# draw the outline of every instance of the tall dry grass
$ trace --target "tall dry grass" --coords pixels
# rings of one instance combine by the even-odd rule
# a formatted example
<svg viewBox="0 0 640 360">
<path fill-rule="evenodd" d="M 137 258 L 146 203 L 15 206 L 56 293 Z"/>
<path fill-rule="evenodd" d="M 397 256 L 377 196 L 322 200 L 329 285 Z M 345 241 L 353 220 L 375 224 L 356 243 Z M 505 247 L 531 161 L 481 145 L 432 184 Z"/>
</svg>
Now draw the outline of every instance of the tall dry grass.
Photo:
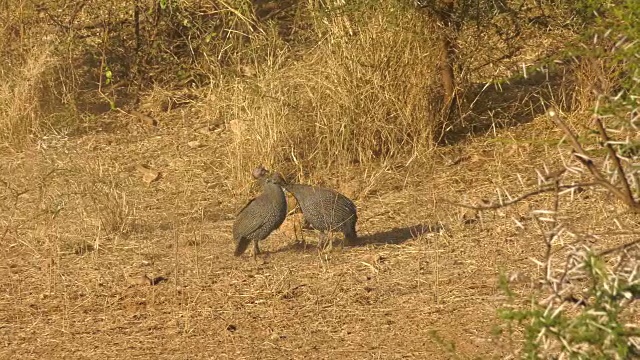
<svg viewBox="0 0 640 360">
<path fill-rule="evenodd" d="M 43 117 L 42 100 L 58 58 L 54 51 L 50 28 L 44 24 L 35 4 L 24 0 L 11 0 L 0 3 L 0 58 L 2 62 L 0 69 L 0 145 L 9 146 L 14 149 L 21 149 L 27 147 L 34 140 L 34 136 L 41 133 L 41 121 Z"/>
<path fill-rule="evenodd" d="M 92 0 L 69 7 L 60 7 L 57 0 L 45 0 L 40 8 L 22 0 L 10 0 L 7 8 L 12 26 L 4 31 L 22 44 L 9 52 L 19 53 L 31 47 L 33 53 L 21 53 L 15 66 L 3 70 L 0 97 L 3 117 L 0 132 L 1 141 L 19 143 L 38 132 L 41 122 L 52 128 L 64 126 L 70 128 L 88 112 L 88 117 L 108 111 L 111 106 L 126 110 L 141 110 L 140 99 L 159 89 L 168 93 L 189 90 L 209 100 L 197 104 L 204 117 L 221 121 L 233 132 L 232 140 L 227 148 L 225 166 L 217 169 L 224 178 L 245 181 L 250 168 L 260 163 L 303 178 L 329 171 L 348 174 L 355 169 L 366 169 L 400 163 L 405 164 L 429 151 L 444 132 L 453 127 L 440 116 L 439 28 L 413 4 L 401 0 L 369 1 L 246 2 L 239 0 L 201 4 L 189 2 L 168 3 L 167 7 L 137 2 L 112 3 Z M 466 29 L 460 34 L 460 75 L 458 83 L 460 93 L 479 80 L 467 73 L 474 62 L 492 63 L 492 59 L 501 57 L 485 43 L 501 41 L 482 35 L 487 32 L 478 26 L 478 30 Z M 29 24 L 29 31 L 14 36 L 11 29 Z M 39 85 L 44 80 L 48 86 L 44 94 Z M 56 109 L 50 102 L 65 103 Z M 463 41 L 472 34 L 474 41 Z"/>
<path fill-rule="evenodd" d="M 0 142 L 15 149 L 25 148 L 31 141 L 31 136 L 40 132 L 40 120 L 43 115 L 39 106 L 43 90 L 43 83 L 55 63 L 55 59 L 51 52 L 51 48 L 45 45 L 35 47 L 27 52 L 23 61 L 15 61 L 13 67 L 0 67 Z"/>
<path fill-rule="evenodd" d="M 41 98 L 44 78 L 49 72 L 55 62 L 49 47 L 43 46 L 32 49 L 25 57 L 24 62 L 20 63 L 15 67 L 7 69 L 0 69 L 0 141 L 14 147 L 21 148 L 30 143 L 30 136 L 39 132 L 42 114 L 39 104 Z"/>
<path fill-rule="evenodd" d="M 380 2 L 354 11 L 326 15 L 311 9 L 315 43 L 296 57 L 291 47 L 269 52 L 267 59 L 255 59 L 247 77 L 230 78 L 211 92 L 209 103 L 209 117 L 222 118 L 233 133 L 233 143 L 229 145 L 227 173 L 244 182 L 249 168 L 259 163 L 301 175 L 358 168 L 368 168 L 413 157 L 432 147 L 440 125 L 428 105 L 436 95 L 432 86 L 437 80 L 435 40 L 429 23 L 413 9 L 394 2 Z M 252 40 L 255 45 L 269 43 L 268 37 L 256 36 Z"/>
</svg>

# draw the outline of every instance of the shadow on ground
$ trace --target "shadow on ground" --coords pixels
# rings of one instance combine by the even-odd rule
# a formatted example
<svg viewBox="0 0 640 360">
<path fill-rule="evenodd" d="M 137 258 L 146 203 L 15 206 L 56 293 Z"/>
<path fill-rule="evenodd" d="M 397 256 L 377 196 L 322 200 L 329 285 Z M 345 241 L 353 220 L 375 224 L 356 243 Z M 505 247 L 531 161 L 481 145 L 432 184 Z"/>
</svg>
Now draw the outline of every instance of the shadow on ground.
<svg viewBox="0 0 640 360">
<path fill-rule="evenodd" d="M 442 229 L 442 225 L 438 224 L 417 224 L 412 226 L 402 227 L 397 227 L 386 231 L 360 236 L 357 243 L 346 245 L 349 246 L 361 246 L 369 244 L 401 244 L 410 239 L 419 237 L 425 234 L 438 232 Z"/>
<path fill-rule="evenodd" d="M 439 232 L 444 227 L 439 224 L 418 224 L 404 227 L 398 227 L 388 230 L 360 236 L 357 242 L 346 244 L 345 247 L 356 247 L 368 245 L 401 244 L 411 239 L 419 237 L 426 234 Z M 304 241 L 298 241 L 269 253 L 276 253 L 288 251 L 298 251 L 317 250 L 315 242 L 308 242 Z M 334 247 L 340 247 L 342 239 L 337 239 L 337 235 L 333 234 Z"/>
<path fill-rule="evenodd" d="M 491 85 L 483 83 L 469 85 L 465 92 L 460 96 L 461 103 L 460 114 L 452 121 L 450 129 L 444 134 L 442 142 L 446 144 L 456 143 L 470 136 L 480 135 L 492 130 L 509 127 L 530 122 L 538 116 L 543 115 L 550 104 L 565 110 L 573 109 L 574 80 L 570 75 L 569 69 L 559 66 L 544 71 L 534 71 L 524 78 L 520 73 L 513 77 Z"/>
</svg>

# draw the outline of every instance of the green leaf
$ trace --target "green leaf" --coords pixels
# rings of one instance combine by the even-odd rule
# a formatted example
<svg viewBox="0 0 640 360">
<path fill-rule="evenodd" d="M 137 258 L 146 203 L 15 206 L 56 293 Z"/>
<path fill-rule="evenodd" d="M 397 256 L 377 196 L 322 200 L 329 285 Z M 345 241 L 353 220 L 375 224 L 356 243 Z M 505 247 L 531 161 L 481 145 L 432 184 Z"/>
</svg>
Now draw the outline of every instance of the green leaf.
<svg viewBox="0 0 640 360">
<path fill-rule="evenodd" d="M 106 72 L 105 70 L 106 84 L 110 84 L 113 78 L 113 75 L 111 70 L 107 68 Z"/>
</svg>

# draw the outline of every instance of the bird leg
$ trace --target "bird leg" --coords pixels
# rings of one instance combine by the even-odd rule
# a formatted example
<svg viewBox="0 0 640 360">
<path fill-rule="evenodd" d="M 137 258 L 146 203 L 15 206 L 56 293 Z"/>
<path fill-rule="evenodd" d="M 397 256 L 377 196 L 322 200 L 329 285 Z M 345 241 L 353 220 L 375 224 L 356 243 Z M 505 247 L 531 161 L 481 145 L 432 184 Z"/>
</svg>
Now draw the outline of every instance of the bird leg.
<svg viewBox="0 0 640 360">
<path fill-rule="evenodd" d="M 327 234 L 327 232 L 321 230 L 320 235 L 319 242 L 318 246 L 321 251 L 325 251 L 329 252 L 332 251 L 333 247 L 333 240 L 331 236 L 331 234 Z"/>
<path fill-rule="evenodd" d="M 319 251 L 324 251 L 325 249 L 327 237 L 325 232 L 324 231 L 320 231 L 319 235 L 318 246 Z"/>
<path fill-rule="evenodd" d="M 258 244 L 258 240 L 254 240 L 253 253 L 254 262 L 256 259 L 257 261 L 257 255 L 260 254 L 260 250 Z"/>
</svg>

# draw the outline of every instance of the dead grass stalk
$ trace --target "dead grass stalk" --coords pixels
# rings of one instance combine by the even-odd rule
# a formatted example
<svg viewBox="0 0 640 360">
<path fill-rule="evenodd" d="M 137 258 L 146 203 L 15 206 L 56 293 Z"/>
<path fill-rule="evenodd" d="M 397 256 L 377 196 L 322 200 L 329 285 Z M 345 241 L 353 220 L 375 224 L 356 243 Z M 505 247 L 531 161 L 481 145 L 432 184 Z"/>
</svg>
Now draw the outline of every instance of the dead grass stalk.
<svg viewBox="0 0 640 360">
<path fill-rule="evenodd" d="M 234 134 L 234 142 L 229 146 L 228 161 L 229 171 L 235 179 L 245 181 L 248 168 L 260 163 L 302 175 L 309 172 L 350 168 L 356 165 L 366 168 L 403 158 L 410 158 L 418 152 L 432 147 L 439 126 L 428 106 L 429 100 L 436 95 L 429 84 L 437 80 L 437 71 L 425 65 L 435 63 L 436 56 L 426 20 L 411 9 L 396 8 L 396 12 L 376 7 L 398 6 L 387 3 L 364 9 L 355 17 L 352 12 L 342 16 L 339 23 L 318 21 L 320 31 L 324 34 L 313 48 L 292 62 L 289 53 L 273 52 L 267 61 L 256 61 L 251 77 L 233 79 L 213 91 L 210 98 L 210 111 L 221 117 Z M 254 38 L 256 43 L 269 41 L 267 39 Z"/>
<path fill-rule="evenodd" d="M 4 142 L 18 148 L 23 148 L 30 140 L 29 136 L 39 132 L 40 119 L 42 115 L 39 106 L 42 87 L 42 82 L 56 61 L 52 56 L 50 47 L 44 46 L 34 47 L 25 57 L 25 60 L 13 68 L 4 68 L 0 70 L 2 77 L 0 81 L 0 142 Z"/>
</svg>

